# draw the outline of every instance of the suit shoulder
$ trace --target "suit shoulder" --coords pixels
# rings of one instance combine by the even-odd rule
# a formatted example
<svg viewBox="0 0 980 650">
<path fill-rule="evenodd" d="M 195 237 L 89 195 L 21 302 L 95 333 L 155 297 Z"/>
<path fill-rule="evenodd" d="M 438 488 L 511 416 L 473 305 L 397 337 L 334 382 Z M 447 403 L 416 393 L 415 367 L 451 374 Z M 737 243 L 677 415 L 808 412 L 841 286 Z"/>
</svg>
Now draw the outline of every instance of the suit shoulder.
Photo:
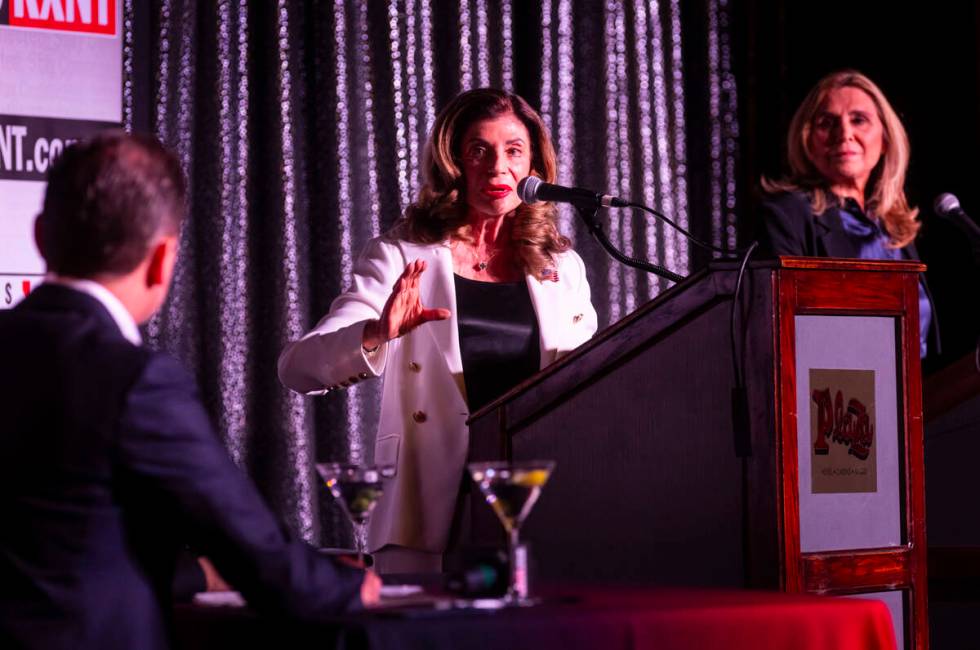
<svg viewBox="0 0 980 650">
<path fill-rule="evenodd" d="M 811 218 L 813 212 L 809 198 L 805 193 L 797 191 L 781 192 L 768 195 L 762 200 L 761 207 L 764 215 L 776 215 L 788 219 L 801 220 Z"/>
<path fill-rule="evenodd" d="M 560 268 L 567 266 L 574 266 L 584 268 L 585 265 L 583 260 L 579 254 L 572 248 L 567 248 L 569 249 L 555 255 L 555 263 Z"/>
<path fill-rule="evenodd" d="M 195 383 L 189 372 L 175 358 L 163 352 L 147 350 L 143 348 L 138 348 L 142 353 L 142 359 L 140 381 L 158 384 L 167 384 L 187 386 L 193 388 Z"/>
<path fill-rule="evenodd" d="M 770 195 L 761 203 L 757 231 L 760 256 L 768 258 L 783 255 L 815 255 L 816 251 L 812 242 L 815 218 L 807 195 L 801 192 L 783 192 Z"/>
<path fill-rule="evenodd" d="M 385 233 L 369 240 L 361 250 L 357 260 L 361 264 L 369 264 L 374 265 L 379 264 L 403 267 L 407 254 L 404 247 L 412 245 L 404 240 L 396 238 L 389 233 Z"/>
<path fill-rule="evenodd" d="M 585 262 L 575 250 L 570 248 L 554 256 L 555 269 L 563 280 L 571 281 L 571 286 L 576 287 L 588 282 L 588 274 Z"/>
<path fill-rule="evenodd" d="M 148 352 L 141 370 L 126 392 L 124 409 L 120 429 L 123 433 L 126 444 L 135 444 L 140 440 L 146 440 L 146 434 L 153 436 L 165 430 L 169 440 L 181 437 L 211 439 L 213 435 L 211 423 L 202 403 L 196 382 L 188 371 L 176 360 L 163 352 Z"/>
<path fill-rule="evenodd" d="M 12 368 L 18 364 L 45 368 L 48 377 L 63 377 L 68 382 L 70 377 L 98 374 L 104 380 L 100 390 L 109 391 L 114 387 L 123 388 L 139 373 L 146 362 L 149 351 L 126 340 L 114 328 L 88 312 L 45 308 L 37 308 L 29 297 L 12 309 L 4 312 L 0 320 L 0 334 L 4 339 L 21 343 L 7 356 Z"/>
</svg>

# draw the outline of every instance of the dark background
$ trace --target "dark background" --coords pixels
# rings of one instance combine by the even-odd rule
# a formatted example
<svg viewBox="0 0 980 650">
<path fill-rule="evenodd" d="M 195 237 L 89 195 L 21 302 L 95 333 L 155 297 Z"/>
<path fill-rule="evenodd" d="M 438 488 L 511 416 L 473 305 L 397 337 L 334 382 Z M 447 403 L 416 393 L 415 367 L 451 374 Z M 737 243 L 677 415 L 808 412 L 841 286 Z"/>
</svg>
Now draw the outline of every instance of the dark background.
<svg viewBox="0 0 980 650">
<path fill-rule="evenodd" d="M 939 193 L 954 192 L 966 213 L 980 216 L 980 50 L 980 10 L 975 2 L 900 3 L 829 0 L 817 3 L 744 0 L 731 5 L 732 56 L 737 85 L 740 131 L 738 177 L 740 245 L 755 238 L 760 176 L 778 176 L 785 168 L 785 139 L 789 121 L 808 90 L 822 75 L 849 67 L 865 73 L 881 87 L 906 126 L 913 149 L 906 187 L 910 204 L 920 208 L 923 227 L 917 243 L 938 308 L 943 344 L 943 356 L 927 364 L 927 371 L 946 364 L 972 351 L 980 329 L 977 289 L 980 275 L 968 241 L 960 230 L 934 216 L 931 204 Z M 707 46 L 705 0 L 681 0 L 681 11 L 685 18 L 684 48 L 691 170 L 707 169 L 703 107 L 706 101 L 703 52 Z M 538 30 L 540 7 L 535 2 L 514 5 L 515 56 L 528 64 L 515 66 L 515 90 L 538 106 L 539 51 L 525 51 L 532 38 L 520 30 Z M 149 113 L 153 82 L 147 43 L 155 26 L 145 3 L 135 3 L 135 128 L 152 131 Z M 693 233 L 710 238 L 710 220 L 695 218 L 706 211 L 704 174 L 689 176 Z M 436 77 L 438 102 L 441 106 L 459 90 L 451 56 L 444 56 Z M 445 16 L 457 10 L 453 0 L 434 0 L 432 13 Z M 456 44 L 437 29 L 435 36 L 448 54 Z M 708 257 L 693 247 L 692 269 L 703 265 Z"/>
<path fill-rule="evenodd" d="M 356 410 L 340 394 L 303 402 L 288 394 L 276 379 L 275 361 L 291 322 L 315 323 L 347 282 L 341 272 L 345 250 L 337 224 L 338 188 L 338 163 L 334 105 L 339 105 L 334 73 L 336 59 L 332 3 L 292 0 L 281 7 L 289 19 L 286 37 L 278 30 L 276 8 L 268 3 L 133 2 L 132 126 L 161 134 L 180 154 L 192 180 L 191 217 L 185 231 L 182 271 L 150 343 L 171 351 L 196 372 L 204 398 L 225 441 L 287 524 L 312 539 L 322 528 L 324 543 L 338 545 L 346 524 L 336 511 L 317 510 L 315 488 L 299 479 L 309 474 L 308 453 L 322 460 L 342 460 L 366 449 L 376 425 L 373 393 L 363 392 Z M 932 216 L 931 202 L 941 191 L 957 193 L 966 211 L 980 217 L 980 190 L 976 182 L 980 116 L 977 36 L 980 28 L 976 3 L 806 2 L 747 0 L 680 0 L 688 199 L 691 231 L 708 240 L 712 231 L 709 95 L 711 16 L 719 17 L 719 39 L 729 39 L 738 109 L 737 212 L 741 245 L 754 238 L 759 176 L 781 174 L 787 123 L 808 89 L 821 77 L 840 68 L 860 69 L 880 85 L 907 126 L 912 146 L 912 166 L 906 183 L 910 202 L 923 209 L 920 248 L 936 300 L 945 353 L 930 369 L 971 353 L 980 327 L 976 304 L 980 278 L 967 241 L 958 229 Z M 574 23 L 576 185 L 606 188 L 602 3 L 576 0 Z M 540 2 L 513 2 L 514 86 L 533 105 L 540 105 L 541 51 Z M 433 0 L 429 6 L 440 27 L 434 30 L 436 104 L 441 106 L 459 90 L 458 1 Z M 399 215 L 391 92 L 378 92 L 374 106 L 377 134 L 379 218 L 385 228 Z M 364 106 L 364 75 L 374 74 L 378 89 L 390 87 L 389 43 L 375 36 L 366 46 L 374 62 L 349 80 L 346 101 Z M 579 231 L 601 321 L 615 297 L 604 282 L 616 265 Z M 354 17 L 362 6 L 373 34 L 388 34 L 384 3 L 346 1 L 346 29 L 353 34 Z M 352 188 L 358 206 L 367 205 L 364 160 L 351 156 L 361 175 Z M 370 235 L 367 218 L 351 222 L 354 250 Z M 284 156 L 290 150 L 292 211 L 285 211 Z M 284 63 L 291 76 L 288 90 L 280 96 L 277 79 Z M 284 289 L 285 268 L 296 271 L 295 296 Z M 709 257 L 692 247 L 691 271 L 702 267 Z M 228 259 L 225 240 L 240 244 L 242 258 Z M 494 38 L 488 53 L 490 62 L 500 62 L 499 39 Z M 221 153 L 226 145 L 230 152 L 247 151 L 246 166 L 239 170 L 240 157 Z M 228 58 L 229 84 L 221 86 L 222 57 Z M 247 102 L 236 111 L 221 112 L 224 102 Z M 288 226 L 295 229 L 297 247 L 283 239 Z M 228 13 L 228 33 L 219 30 L 219 13 Z M 733 130 L 727 125 L 721 136 L 728 146 Z M 649 281 L 641 276 L 636 285 L 641 294 Z M 350 133 L 364 151 L 361 133 Z M 636 3 L 627 3 L 627 22 Z"/>
<path fill-rule="evenodd" d="M 980 127 L 978 40 L 980 14 L 974 2 L 926 2 L 916 3 L 868 2 L 832 0 L 817 3 L 747 0 L 734 4 L 733 54 L 739 87 L 741 239 L 750 242 L 756 226 L 754 216 L 760 175 L 779 175 L 784 168 L 786 131 L 794 111 L 812 85 L 828 72 L 851 67 L 868 75 L 885 93 L 903 121 L 910 137 L 912 154 L 906 189 L 911 204 L 920 208 L 923 225 L 918 244 L 920 255 L 929 266 L 928 279 L 936 300 L 944 346 L 943 364 L 967 354 L 975 344 L 980 325 L 977 310 L 979 277 L 968 242 L 960 231 L 932 214 L 933 199 L 942 192 L 955 193 L 967 213 L 980 218 Z"/>
<path fill-rule="evenodd" d="M 391 26 L 387 3 L 348 0 L 338 3 L 298 0 L 275 3 L 216 3 L 175 0 L 131 3 L 132 31 L 124 60 L 133 62 L 124 98 L 131 127 L 156 133 L 179 155 L 190 182 L 188 214 L 181 241 L 181 257 L 167 304 L 146 328 L 148 344 L 167 350 L 196 371 L 203 399 L 231 453 L 293 530 L 331 546 L 346 544 L 347 523 L 312 477 L 311 459 L 366 462 L 377 425 L 378 382 L 311 400 L 289 393 L 277 380 L 276 359 L 285 341 L 296 338 L 322 316 L 347 283 L 345 265 L 371 236 L 373 218 L 386 230 L 401 212 L 397 138 L 413 127 L 398 113 L 391 57 Z M 728 206 L 735 193 L 735 98 L 724 44 L 716 62 L 709 62 L 709 42 L 728 43 L 734 7 L 724 0 L 681 0 L 652 4 L 663 30 L 681 29 L 681 67 L 664 61 L 664 100 L 679 96 L 673 80 L 683 83 L 684 146 L 654 157 L 670 171 L 664 192 L 680 192 L 678 178 L 688 178 L 686 197 L 691 229 L 704 239 L 734 216 Z M 595 0 L 573 0 L 569 17 L 573 71 L 574 184 L 598 189 L 609 185 L 607 155 L 619 146 L 608 138 L 606 104 L 606 7 Z M 632 309 L 633 297 L 650 295 L 655 280 L 623 269 L 590 239 L 580 221 L 570 225 L 589 270 L 593 300 L 603 325 Z M 551 26 L 542 31 L 542 2 L 513 2 L 514 90 L 539 106 L 544 37 L 559 42 L 556 1 Z M 461 89 L 460 0 L 430 0 L 434 102 L 439 109 Z M 473 52 L 487 63 L 490 85 L 502 86 L 504 42 L 500 0 L 488 0 L 486 50 Z M 646 250 L 651 232 L 653 256 L 673 249 L 674 234 L 645 218 L 613 221 L 609 223 Z M 623 81 L 630 105 L 626 120 L 629 133 L 639 134 L 639 62 L 629 53 Z M 624 3 L 621 36 L 626 54 L 634 51 L 640 0 Z M 631 147 L 631 193 L 641 194 L 643 150 Z M 716 74 L 719 114 L 713 118 L 708 94 Z M 701 268 L 708 257 L 694 255 L 686 270 Z M 729 213 L 713 215 L 714 193 Z M 481 41 L 471 20 L 469 42 Z M 634 278 L 637 287 L 629 297 L 624 289 Z M 376 140 L 364 136 L 369 118 Z M 345 165 L 351 182 L 338 182 Z M 662 117 L 674 121 L 673 104 Z"/>
</svg>

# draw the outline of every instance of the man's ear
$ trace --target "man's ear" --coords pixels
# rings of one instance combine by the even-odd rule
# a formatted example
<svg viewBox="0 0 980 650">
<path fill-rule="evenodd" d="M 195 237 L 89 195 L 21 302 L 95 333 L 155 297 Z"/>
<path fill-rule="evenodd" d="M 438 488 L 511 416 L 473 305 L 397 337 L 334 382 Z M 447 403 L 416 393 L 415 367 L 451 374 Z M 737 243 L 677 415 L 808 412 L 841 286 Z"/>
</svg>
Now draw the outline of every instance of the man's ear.
<svg viewBox="0 0 980 650">
<path fill-rule="evenodd" d="M 168 279 L 167 272 L 167 268 L 169 248 L 172 244 L 169 239 L 160 239 L 152 247 L 149 257 L 149 263 L 147 267 L 146 278 L 147 287 L 150 288 L 166 283 Z"/>
</svg>

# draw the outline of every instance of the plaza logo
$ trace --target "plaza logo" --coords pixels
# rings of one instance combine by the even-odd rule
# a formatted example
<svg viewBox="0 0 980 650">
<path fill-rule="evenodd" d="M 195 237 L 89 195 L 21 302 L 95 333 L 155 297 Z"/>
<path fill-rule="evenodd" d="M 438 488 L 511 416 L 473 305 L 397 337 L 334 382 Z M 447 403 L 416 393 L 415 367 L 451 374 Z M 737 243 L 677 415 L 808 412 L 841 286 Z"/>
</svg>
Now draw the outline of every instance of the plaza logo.
<svg viewBox="0 0 980 650">
<path fill-rule="evenodd" d="M 849 399 L 845 410 L 845 400 L 843 392 L 838 390 L 833 401 L 831 399 L 831 390 L 827 388 L 812 391 L 812 398 L 817 410 L 817 434 L 813 447 L 814 455 L 828 455 L 830 450 L 830 442 L 846 445 L 849 454 L 861 460 L 867 460 L 874 440 L 874 424 L 870 419 L 866 405 L 860 400 L 853 398 Z"/>
<path fill-rule="evenodd" d="M 117 0 L 0 0 L 0 26 L 91 34 L 115 36 L 117 32 L 116 15 Z"/>
<path fill-rule="evenodd" d="M 875 371 L 860 369 L 821 369 L 811 368 L 809 372 L 810 393 L 811 489 L 812 493 L 852 493 L 877 491 L 877 425 L 875 383 Z"/>
</svg>

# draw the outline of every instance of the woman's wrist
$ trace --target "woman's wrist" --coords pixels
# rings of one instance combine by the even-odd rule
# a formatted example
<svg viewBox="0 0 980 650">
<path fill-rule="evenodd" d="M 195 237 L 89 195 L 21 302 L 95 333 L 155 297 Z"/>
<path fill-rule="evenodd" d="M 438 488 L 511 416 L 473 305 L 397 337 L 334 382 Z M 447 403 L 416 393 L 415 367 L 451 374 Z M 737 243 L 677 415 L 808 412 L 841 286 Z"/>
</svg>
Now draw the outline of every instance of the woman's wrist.
<svg viewBox="0 0 980 650">
<path fill-rule="evenodd" d="M 381 340 L 379 324 L 378 320 L 370 320 L 365 323 L 362 338 L 362 349 L 367 353 L 376 352 L 382 342 Z"/>
</svg>

